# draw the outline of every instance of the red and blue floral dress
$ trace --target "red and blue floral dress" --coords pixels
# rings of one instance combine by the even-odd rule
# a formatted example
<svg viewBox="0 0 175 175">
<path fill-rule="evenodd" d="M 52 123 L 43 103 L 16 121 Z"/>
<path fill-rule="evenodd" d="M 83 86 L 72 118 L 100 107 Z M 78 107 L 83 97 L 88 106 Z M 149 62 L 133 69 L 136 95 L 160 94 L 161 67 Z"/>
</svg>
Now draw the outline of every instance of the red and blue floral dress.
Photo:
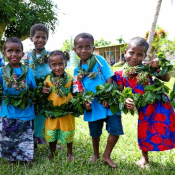
<svg viewBox="0 0 175 175">
<path fill-rule="evenodd" d="M 175 148 L 175 113 L 169 102 L 165 103 L 161 101 L 154 102 L 153 104 L 148 104 L 144 107 L 140 107 L 138 110 L 138 116 L 139 114 L 138 123 L 138 140 L 139 148 L 144 151 L 161 151 L 168 150 L 174 148 Z M 123 70 L 119 70 L 121 71 L 116 71 L 114 77 L 114 81 L 118 84 L 122 84 L 126 87 L 131 87 L 133 93 L 139 93 L 143 94 L 144 93 L 144 89 L 142 85 L 138 84 L 137 83 L 137 76 L 135 75 L 134 74 L 132 78 L 126 78 L 122 76 Z M 151 78 L 151 84 L 153 83 Z"/>
</svg>

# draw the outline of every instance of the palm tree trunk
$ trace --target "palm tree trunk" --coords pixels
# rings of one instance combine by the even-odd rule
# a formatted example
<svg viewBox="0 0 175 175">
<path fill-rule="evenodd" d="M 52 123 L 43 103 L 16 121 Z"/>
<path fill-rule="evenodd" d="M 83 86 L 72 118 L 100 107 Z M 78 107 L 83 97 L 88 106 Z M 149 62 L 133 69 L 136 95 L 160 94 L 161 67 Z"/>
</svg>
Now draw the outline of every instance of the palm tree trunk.
<svg viewBox="0 0 175 175">
<path fill-rule="evenodd" d="M 156 10 L 153 21 L 150 32 L 149 33 L 148 39 L 149 47 L 147 53 L 147 55 L 149 55 L 151 50 L 151 47 L 153 40 L 156 27 L 157 21 L 159 14 L 159 13 L 161 6 L 162 0 L 158 0 Z M 148 61 L 149 58 L 148 57 L 144 60 L 147 61 Z"/>
</svg>

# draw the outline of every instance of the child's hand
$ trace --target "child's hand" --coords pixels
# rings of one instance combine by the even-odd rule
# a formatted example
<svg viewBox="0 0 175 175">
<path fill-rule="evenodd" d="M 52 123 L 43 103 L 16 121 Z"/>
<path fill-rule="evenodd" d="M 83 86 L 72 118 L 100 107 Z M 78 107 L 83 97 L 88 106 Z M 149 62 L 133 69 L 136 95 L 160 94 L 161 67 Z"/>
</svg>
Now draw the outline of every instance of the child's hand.
<svg viewBox="0 0 175 175">
<path fill-rule="evenodd" d="M 128 97 L 125 101 L 125 105 L 128 110 L 133 110 L 135 106 L 134 101 L 133 103 L 133 99 L 129 98 Z"/>
<path fill-rule="evenodd" d="M 148 65 L 149 63 L 150 67 L 155 68 L 159 68 L 159 63 L 158 59 L 155 59 L 149 55 L 148 56 L 150 60 L 148 63 L 145 64 Z"/>
<path fill-rule="evenodd" d="M 108 108 L 109 107 L 108 102 L 103 101 L 102 103 L 103 107 Z"/>
<path fill-rule="evenodd" d="M 91 104 L 92 102 L 88 100 L 86 100 L 84 105 L 86 109 L 87 110 L 91 110 Z"/>
<path fill-rule="evenodd" d="M 42 91 L 42 93 L 47 94 L 49 94 L 49 88 L 46 87 L 46 85 L 45 83 Z"/>
</svg>

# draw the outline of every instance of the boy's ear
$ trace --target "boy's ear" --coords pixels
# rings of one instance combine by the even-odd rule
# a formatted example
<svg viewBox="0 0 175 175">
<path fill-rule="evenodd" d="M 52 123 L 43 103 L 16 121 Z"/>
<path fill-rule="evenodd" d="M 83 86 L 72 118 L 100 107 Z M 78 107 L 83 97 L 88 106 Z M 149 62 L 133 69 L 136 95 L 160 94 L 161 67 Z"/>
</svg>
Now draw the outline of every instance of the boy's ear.
<svg viewBox="0 0 175 175">
<path fill-rule="evenodd" d="M 30 39 L 33 43 L 33 39 L 32 38 L 34 37 L 30 36 Z"/>
<path fill-rule="evenodd" d="M 93 49 L 93 53 L 95 49 L 95 48 L 94 46 Z"/>
<path fill-rule="evenodd" d="M 23 57 L 25 53 L 23 51 L 22 56 Z"/>
<path fill-rule="evenodd" d="M 75 51 L 75 47 L 73 47 L 74 52 Z"/>
<path fill-rule="evenodd" d="M 124 58 L 127 51 L 125 48 L 124 53 Z"/>
<path fill-rule="evenodd" d="M 6 57 L 6 53 L 4 51 L 3 53 L 4 57 Z"/>
</svg>

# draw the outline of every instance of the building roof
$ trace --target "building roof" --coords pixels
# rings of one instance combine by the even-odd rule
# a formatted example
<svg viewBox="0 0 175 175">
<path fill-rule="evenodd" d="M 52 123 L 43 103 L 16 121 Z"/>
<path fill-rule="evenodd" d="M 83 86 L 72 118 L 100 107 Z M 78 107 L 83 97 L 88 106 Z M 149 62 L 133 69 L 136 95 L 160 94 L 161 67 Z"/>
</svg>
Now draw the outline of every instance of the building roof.
<svg viewBox="0 0 175 175">
<path fill-rule="evenodd" d="M 103 46 L 95 47 L 95 49 L 102 48 L 112 47 L 119 46 L 124 46 L 124 44 L 112 44 L 114 45 L 109 45 Z"/>
</svg>

